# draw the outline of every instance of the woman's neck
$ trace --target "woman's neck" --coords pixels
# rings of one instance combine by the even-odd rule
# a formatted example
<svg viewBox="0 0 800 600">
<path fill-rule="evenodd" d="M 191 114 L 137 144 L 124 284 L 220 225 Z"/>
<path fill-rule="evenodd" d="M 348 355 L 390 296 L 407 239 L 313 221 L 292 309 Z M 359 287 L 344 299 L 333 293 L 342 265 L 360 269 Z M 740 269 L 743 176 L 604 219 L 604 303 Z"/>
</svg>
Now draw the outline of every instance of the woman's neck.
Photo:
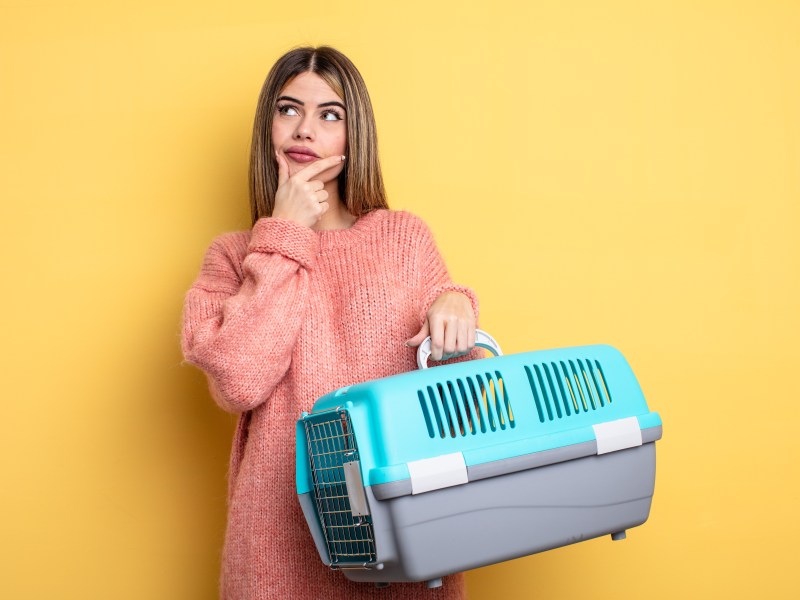
<svg viewBox="0 0 800 600">
<path fill-rule="evenodd" d="M 329 193 L 328 200 L 329 208 L 316 224 L 311 228 L 316 231 L 346 229 L 352 226 L 358 218 L 349 213 L 344 203 L 340 199 L 338 191 L 338 181 L 334 180 L 325 184 L 325 190 Z"/>
</svg>

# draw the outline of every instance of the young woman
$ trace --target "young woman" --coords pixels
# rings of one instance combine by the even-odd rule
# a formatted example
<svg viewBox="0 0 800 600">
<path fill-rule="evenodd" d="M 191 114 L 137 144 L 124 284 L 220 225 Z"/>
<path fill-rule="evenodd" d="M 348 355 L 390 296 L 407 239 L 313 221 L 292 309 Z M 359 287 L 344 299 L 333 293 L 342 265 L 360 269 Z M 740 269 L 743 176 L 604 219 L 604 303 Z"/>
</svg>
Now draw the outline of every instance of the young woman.
<svg viewBox="0 0 800 600">
<path fill-rule="evenodd" d="M 254 125 L 250 169 L 252 230 L 220 235 L 208 248 L 199 276 L 185 297 L 182 346 L 186 360 L 206 372 L 212 396 L 223 409 L 240 415 L 234 437 L 228 480 L 228 520 L 222 559 L 221 597 L 227 600 L 296 599 L 452 599 L 465 597 L 463 576 L 448 577 L 441 588 L 429 591 L 424 584 L 394 584 L 378 591 L 372 584 L 356 583 L 322 565 L 299 506 L 294 486 L 294 421 L 320 396 L 339 387 L 416 369 L 415 348 L 430 334 L 433 360 L 464 360 L 480 356 L 473 348 L 478 304 L 472 291 L 452 282 L 427 226 L 411 213 L 388 210 L 378 158 L 376 130 L 369 96 L 361 76 L 350 60 L 330 46 L 296 48 L 279 59 L 270 72 L 260 94 Z"/>
</svg>

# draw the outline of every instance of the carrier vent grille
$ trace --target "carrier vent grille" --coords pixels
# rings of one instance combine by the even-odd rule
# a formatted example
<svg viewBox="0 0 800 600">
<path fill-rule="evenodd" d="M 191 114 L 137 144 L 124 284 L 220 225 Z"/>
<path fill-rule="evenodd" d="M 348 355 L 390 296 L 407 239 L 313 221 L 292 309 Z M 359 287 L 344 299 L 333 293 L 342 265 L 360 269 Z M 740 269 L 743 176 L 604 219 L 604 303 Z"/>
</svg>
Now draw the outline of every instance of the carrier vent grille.
<svg viewBox="0 0 800 600">
<path fill-rule="evenodd" d="M 587 359 L 572 359 L 570 360 L 535 364 L 530 367 L 525 366 L 525 370 L 531 389 L 540 422 L 551 421 L 603 408 L 613 402 L 600 362 Z"/>
<path fill-rule="evenodd" d="M 432 438 L 453 438 L 515 428 L 514 416 L 505 382 L 499 371 L 494 371 L 437 383 L 418 391 L 418 397 L 428 434 Z"/>
<path fill-rule="evenodd" d="M 304 420 L 317 511 L 332 566 L 362 564 L 375 562 L 376 553 L 372 523 L 370 515 L 357 517 L 352 514 L 345 480 L 344 463 L 359 460 L 358 451 L 347 411 L 342 410 L 330 413 L 324 413 Z"/>
</svg>

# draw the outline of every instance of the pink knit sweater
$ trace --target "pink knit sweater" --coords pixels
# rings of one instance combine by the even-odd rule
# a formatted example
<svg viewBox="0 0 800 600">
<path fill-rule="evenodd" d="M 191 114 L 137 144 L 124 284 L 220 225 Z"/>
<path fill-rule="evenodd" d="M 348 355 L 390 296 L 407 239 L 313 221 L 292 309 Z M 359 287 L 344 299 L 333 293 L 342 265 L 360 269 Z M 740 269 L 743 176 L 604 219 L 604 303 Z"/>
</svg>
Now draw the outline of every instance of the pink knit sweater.
<svg viewBox="0 0 800 600">
<path fill-rule="evenodd" d="M 452 283 L 426 224 L 408 212 L 377 210 L 363 216 L 349 229 L 317 232 L 293 222 L 276 218 L 261 218 L 250 231 L 225 234 L 215 239 L 208 250 L 199 276 L 185 297 L 182 344 L 185 359 L 207 373 L 212 395 L 221 408 L 240 415 L 233 442 L 228 481 L 228 519 L 222 559 L 220 594 L 225 600 L 298 599 L 458 599 L 466 597 L 463 575 L 447 576 L 441 589 L 429 590 L 422 584 L 395 584 L 380 590 L 369 584 L 352 582 L 321 563 L 298 503 L 294 479 L 294 424 L 302 411 L 309 410 L 316 398 L 338 387 L 416 369 L 415 350 L 403 343 L 417 333 L 432 302 L 444 291 L 457 290 L 469 296 L 477 317 L 477 301 L 472 291 Z M 458 361 L 482 356 L 478 349 Z"/>
</svg>

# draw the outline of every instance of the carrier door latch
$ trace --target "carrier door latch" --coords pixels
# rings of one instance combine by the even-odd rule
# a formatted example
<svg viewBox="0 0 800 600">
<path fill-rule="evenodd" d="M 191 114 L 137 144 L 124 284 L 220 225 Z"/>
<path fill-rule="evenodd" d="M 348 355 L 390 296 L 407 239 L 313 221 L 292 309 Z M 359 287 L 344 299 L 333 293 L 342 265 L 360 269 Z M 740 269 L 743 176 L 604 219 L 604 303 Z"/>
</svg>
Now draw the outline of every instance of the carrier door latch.
<svg viewBox="0 0 800 600">
<path fill-rule="evenodd" d="M 346 487 L 350 502 L 350 509 L 354 517 L 362 516 L 366 516 L 370 514 L 364 490 L 360 467 L 360 461 L 356 460 L 349 462 L 344 462 L 343 465 Z"/>
</svg>

